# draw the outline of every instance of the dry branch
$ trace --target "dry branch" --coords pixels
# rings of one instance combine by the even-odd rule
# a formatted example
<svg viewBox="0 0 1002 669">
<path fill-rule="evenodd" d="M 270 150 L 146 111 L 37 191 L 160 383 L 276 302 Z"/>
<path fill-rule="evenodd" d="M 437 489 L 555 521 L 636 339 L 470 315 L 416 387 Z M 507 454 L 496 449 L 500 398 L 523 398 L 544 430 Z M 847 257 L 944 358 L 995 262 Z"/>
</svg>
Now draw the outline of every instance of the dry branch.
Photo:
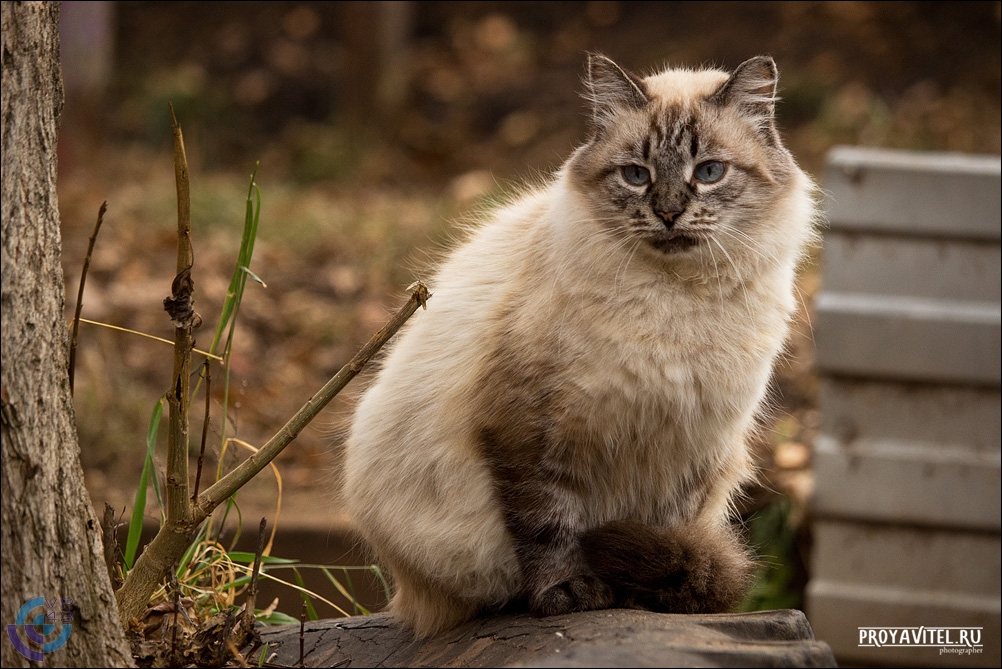
<svg viewBox="0 0 1002 669">
<path fill-rule="evenodd" d="M 228 498 L 275 458 L 353 377 L 357 375 L 378 351 L 402 326 L 418 308 L 425 305 L 430 296 L 425 284 L 418 282 L 410 286 L 411 298 L 324 387 L 315 395 L 258 451 L 200 495 L 197 503 L 185 523 L 165 523 L 152 541 L 138 558 L 123 587 L 117 593 L 121 618 L 125 626 L 130 619 L 141 616 L 150 595 L 188 545 L 194 531 L 220 503 Z"/>
<path fill-rule="evenodd" d="M 79 325 L 81 318 L 82 302 L 86 279 L 97 236 L 103 221 L 104 215 L 107 210 L 107 200 L 100 206 L 95 228 L 89 240 L 88 249 L 85 256 L 80 279 L 73 323 L 69 354 L 69 383 L 71 395 L 74 391 L 75 365 Z"/>
<path fill-rule="evenodd" d="M 244 614 L 246 627 L 250 628 L 253 627 L 258 585 L 258 579 L 260 571 L 265 543 L 266 518 L 262 518 L 259 525 L 259 531 L 258 542 L 252 569 L 250 586 L 247 595 Z"/>
<path fill-rule="evenodd" d="M 419 281 L 411 286 L 411 297 L 407 302 L 331 380 L 257 453 L 247 459 L 201 494 L 193 508 L 186 506 L 184 515 L 172 518 L 168 510 L 167 520 L 136 561 L 122 587 L 116 594 L 122 622 L 126 627 L 129 620 L 140 617 L 152 592 L 186 549 L 195 530 L 217 506 L 270 464 L 366 365 L 420 306 L 424 306 L 430 296 L 427 286 Z M 187 467 L 185 450 L 184 472 Z"/>
<path fill-rule="evenodd" d="M 265 444 L 261 449 L 228 474 L 214 484 L 199 496 L 195 517 L 204 518 L 217 506 L 235 492 L 275 458 L 330 401 L 368 362 L 420 306 L 424 306 L 430 295 L 425 285 L 419 281 L 410 287 L 412 293 L 409 300 L 386 325 L 373 336 L 366 345 Z"/>
<path fill-rule="evenodd" d="M 204 461 L 204 456 L 209 424 L 211 399 L 211 369 L 208 358 L 203 362 L 202 369 L 202 376 L 205 380 L 205 404 L 202 429 L 199 452 L 196 468 L 196 474 L 194 486 L 192 492 L 191 503 L 194 504 L 197 500 Z"/>
<path fill-rule="evenodd" d="M 190 517 L 188 466 L 189 429 L 188 406 L 192 342 L 192 331 L 201 321 L 193 310 L 194 284 L 192 277 L 193 255 L 191 243 L 189 175 L 182 132 L 171 106 L 174 140 L 174 158 L 178 211 L 178 243 L 176 275 L 172 283 L 172 295 L 164 300 L 164 306 L 175 326 L 175 343 L 171 390 L 168 394 L 169 422 L 166 485 L 167 525 L 184 525 Z"/>
<path fill-rule="evenodd" d="M 175 352 L 171 389 L 167 394 L 169 409 L 166 518 L 156 536 L 135 562 L 122 587 L 116 593 L 121 621 L 125 629 L 144 612 L 151 595 L 185 552 L 196 529 L 220 503 L 227 499 L 272 461 L 364 366 L 420 306 L 425 307 L 429 294 L 424 284 L 417 282 L 410 287 L 411 296 L 406 305 L 315 395 L 259 450 L 196 498 L 190 500 L 188 473 L 189 387 L 191 356 L 193 346 L 192 331 L 200 325 L 202 319 L 194 310 L 194 285 L 191 275 L 193 260 L 191 241 L 189 177 L 182 132 L 171 107 L 175 144 L 175 171 L 178 207 L 178 242 L 177 273 L 172 283 L 172 295 L 164 300 L 164 307 L 175 326 Z"/>
</svg>

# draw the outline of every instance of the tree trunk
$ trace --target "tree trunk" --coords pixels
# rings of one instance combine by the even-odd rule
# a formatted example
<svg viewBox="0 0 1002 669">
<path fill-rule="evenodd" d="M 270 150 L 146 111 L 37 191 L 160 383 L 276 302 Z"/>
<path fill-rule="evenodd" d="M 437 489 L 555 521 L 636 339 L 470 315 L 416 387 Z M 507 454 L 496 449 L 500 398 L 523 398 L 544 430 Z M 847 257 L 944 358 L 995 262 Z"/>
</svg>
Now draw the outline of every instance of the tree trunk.
<svg viewBox="0 0 1002 669">
<path fill-rule="evenodd" d="M 55 186 L 57 121 L 63 98 L 58 56 L 58 2 L 3 2 L 2 7 L 2 217 L 2 343 L 2 429 L 0 435 L 2 458 L 2 619 L 9 637 L 1 642 L 3 667 L 40 665 L 29 657 L 41 653 L 41 664 L 51 666 L 121 666 L 132 662 L 118 619 L 115 600 L 102 555 L 100 528 L 85 491 L 67 372 L 67 328 L 64 318 L 64 287 L 60 261 L 61 243 Z M 49 615 L 56 629 L 22 624 L 41 620 Z M 41 635 L 43 645 L 29 640 L 28 631 Z M 64 622 L 73 624 L 64 643 Z"/>
</svg>

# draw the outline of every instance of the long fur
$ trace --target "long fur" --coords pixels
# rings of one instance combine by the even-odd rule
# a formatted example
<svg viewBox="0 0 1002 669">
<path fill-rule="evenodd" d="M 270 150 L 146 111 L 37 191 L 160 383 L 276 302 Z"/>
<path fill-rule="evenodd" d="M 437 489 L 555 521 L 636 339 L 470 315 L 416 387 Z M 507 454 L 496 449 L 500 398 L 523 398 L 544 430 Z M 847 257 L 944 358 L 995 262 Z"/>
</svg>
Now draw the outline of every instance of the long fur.
<svg viewBox="0 0 1002 669">
<path fill-rule="evenodd" d="M 616 605 L 683 611 L 725 610 L 741 598 L 750 563 L 729 525 L 733 495 L 753 474 L 745 439 L 763 400 L 775 357 L 782 347 L 794 308 L 795 267 L 813 236 L 813 186 L 779 142 L 772 116 L 776 68 L 769 58 L 753 59 L 731 74 L 715 70 L 670 70 L 642 79 L 593 56 L 587 89 L 593 104 L 593 135 L 547 183 L 489 217 L 442 265 L 432 284 L 433 298 L 398 337 L 376 381 L 361 400 L 346 448 L 344 500 L 352 519 L 394 576 L 396 593 L 390 607 L 421 636 L 432 635 L 482 611 L 521 601 L 539 615 Z M 705 159 L 726 160 L 729 170 L 717 185 L 693 182 L 694 166 Z M 646 161 L 653 178 L 646 190 L 626 182 L 614 166 Z M 670 228 L 656 212 L 671 206 L 684 211 Z M 680 247 L 676 232 L 691 240 Z"/>
</svg>

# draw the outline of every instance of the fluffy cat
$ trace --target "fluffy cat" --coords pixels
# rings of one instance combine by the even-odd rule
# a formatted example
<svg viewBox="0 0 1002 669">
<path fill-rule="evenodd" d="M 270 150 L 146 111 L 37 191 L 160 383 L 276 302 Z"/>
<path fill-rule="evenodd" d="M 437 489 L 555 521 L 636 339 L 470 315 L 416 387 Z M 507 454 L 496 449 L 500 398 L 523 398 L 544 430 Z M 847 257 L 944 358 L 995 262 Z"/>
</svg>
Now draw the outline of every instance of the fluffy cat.
<svg viewBox="0 0 1002 669">
<path fill-rule="evenodd" d="M 400 336 L 359 405 L 346 447 L 344 499 L 348 512 L 396 582 L 391 609 L 422 638 L 453 626 L 476 614 L 514 602 L 541 616 L 620 605 L 676 612 L 723 612 L 742 599 L 751 563 L 730 525 L 732 496 L 753 473 L 746 443 L 794 309 L 795 268 L 813 234 L 813 185 L 783 146 L 773 121 L 777 70 L 771 57 L 752 58 L 733 71 L 671 69 L 640 79 L 601 55 L 589 57 L 586 98 L 591 102 L 590 137 L 545 185 L 495 213 L 449 256 L 431 285 L 434 297 Z"/>
</svg>

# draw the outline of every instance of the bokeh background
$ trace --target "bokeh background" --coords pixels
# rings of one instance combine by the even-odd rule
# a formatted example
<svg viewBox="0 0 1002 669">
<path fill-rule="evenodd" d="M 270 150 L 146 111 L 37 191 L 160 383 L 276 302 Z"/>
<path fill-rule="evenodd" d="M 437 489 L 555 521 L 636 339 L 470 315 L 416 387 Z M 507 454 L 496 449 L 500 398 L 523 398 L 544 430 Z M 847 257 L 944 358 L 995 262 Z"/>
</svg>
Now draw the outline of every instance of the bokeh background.
<svg viewBox="0 0 1002 669">
<path fill-rule="evenodd" d="M 579 95 L 586 51 L 600 51 L 640 74 L 670 65 L 733 67 L 754 54 L 771 53 L 781 69 L 779 120 L 787 145 L 805 169 L 821 181 L 825 153 L 836 144 L 1000 154 L 1000 3 L 760 2 L 400 2 L 366 3 L 64 2 L 61 27 L 66 98 L 59 143 L 59 191 L 69 319 L 88 241 L 102 200 L 109 206 L 92 261 L 82 316 L 168 338 L 172 329 L 162 309 L 175 265 L 175 198 L 168 102 L 172 102 L 184 130 L 191 171 L 197 309 L 206 321 L 199 340 L 211 337 L 236 256 L 249 175 L 256 165 L 263 204 L 253 270 L 268 286 L 248 283 L 232 357 L 230 435 L 260 446 L 355 352 L 403 300 L 408 283 L 428 276 L 459 227 L 519 184 L 545 179 L 584 137 L 584 104 Z M 802 595 L 810 537 L 803 516 L 811 485 L 810 449 L 818 424 L 809 309 L 824 254 L 817 250 L 799 280 L 804 308 L 774 384 L 774 411 L 756 445 L 764 475 L 745 504 L 753 538 L 781 572 L 762 593 L 762 606 L 797 606 Z M 86 479 L 95 505 L 130 506 L 141 471 L 149 413 L 170 377 L 171 351 L 163 344 L 85 324 L 81 328 L 75 398 Z M 364 374 L 277 460 L 284 481 L 280 526 L 314 534 L 318 551 L 341 526 L 335 496 L 339 442 Z M 275 480 L 264 477 L 240 498 L 244 517 L 274 516 Z M 295 558 L 304 541 L 278 542 L 275 553 Z M 219 453 L 217 417 L 209 426 L 209 452 Z M 215 390 L 213 416 L 218 416 L 222 390 Z"/>
</svg>

